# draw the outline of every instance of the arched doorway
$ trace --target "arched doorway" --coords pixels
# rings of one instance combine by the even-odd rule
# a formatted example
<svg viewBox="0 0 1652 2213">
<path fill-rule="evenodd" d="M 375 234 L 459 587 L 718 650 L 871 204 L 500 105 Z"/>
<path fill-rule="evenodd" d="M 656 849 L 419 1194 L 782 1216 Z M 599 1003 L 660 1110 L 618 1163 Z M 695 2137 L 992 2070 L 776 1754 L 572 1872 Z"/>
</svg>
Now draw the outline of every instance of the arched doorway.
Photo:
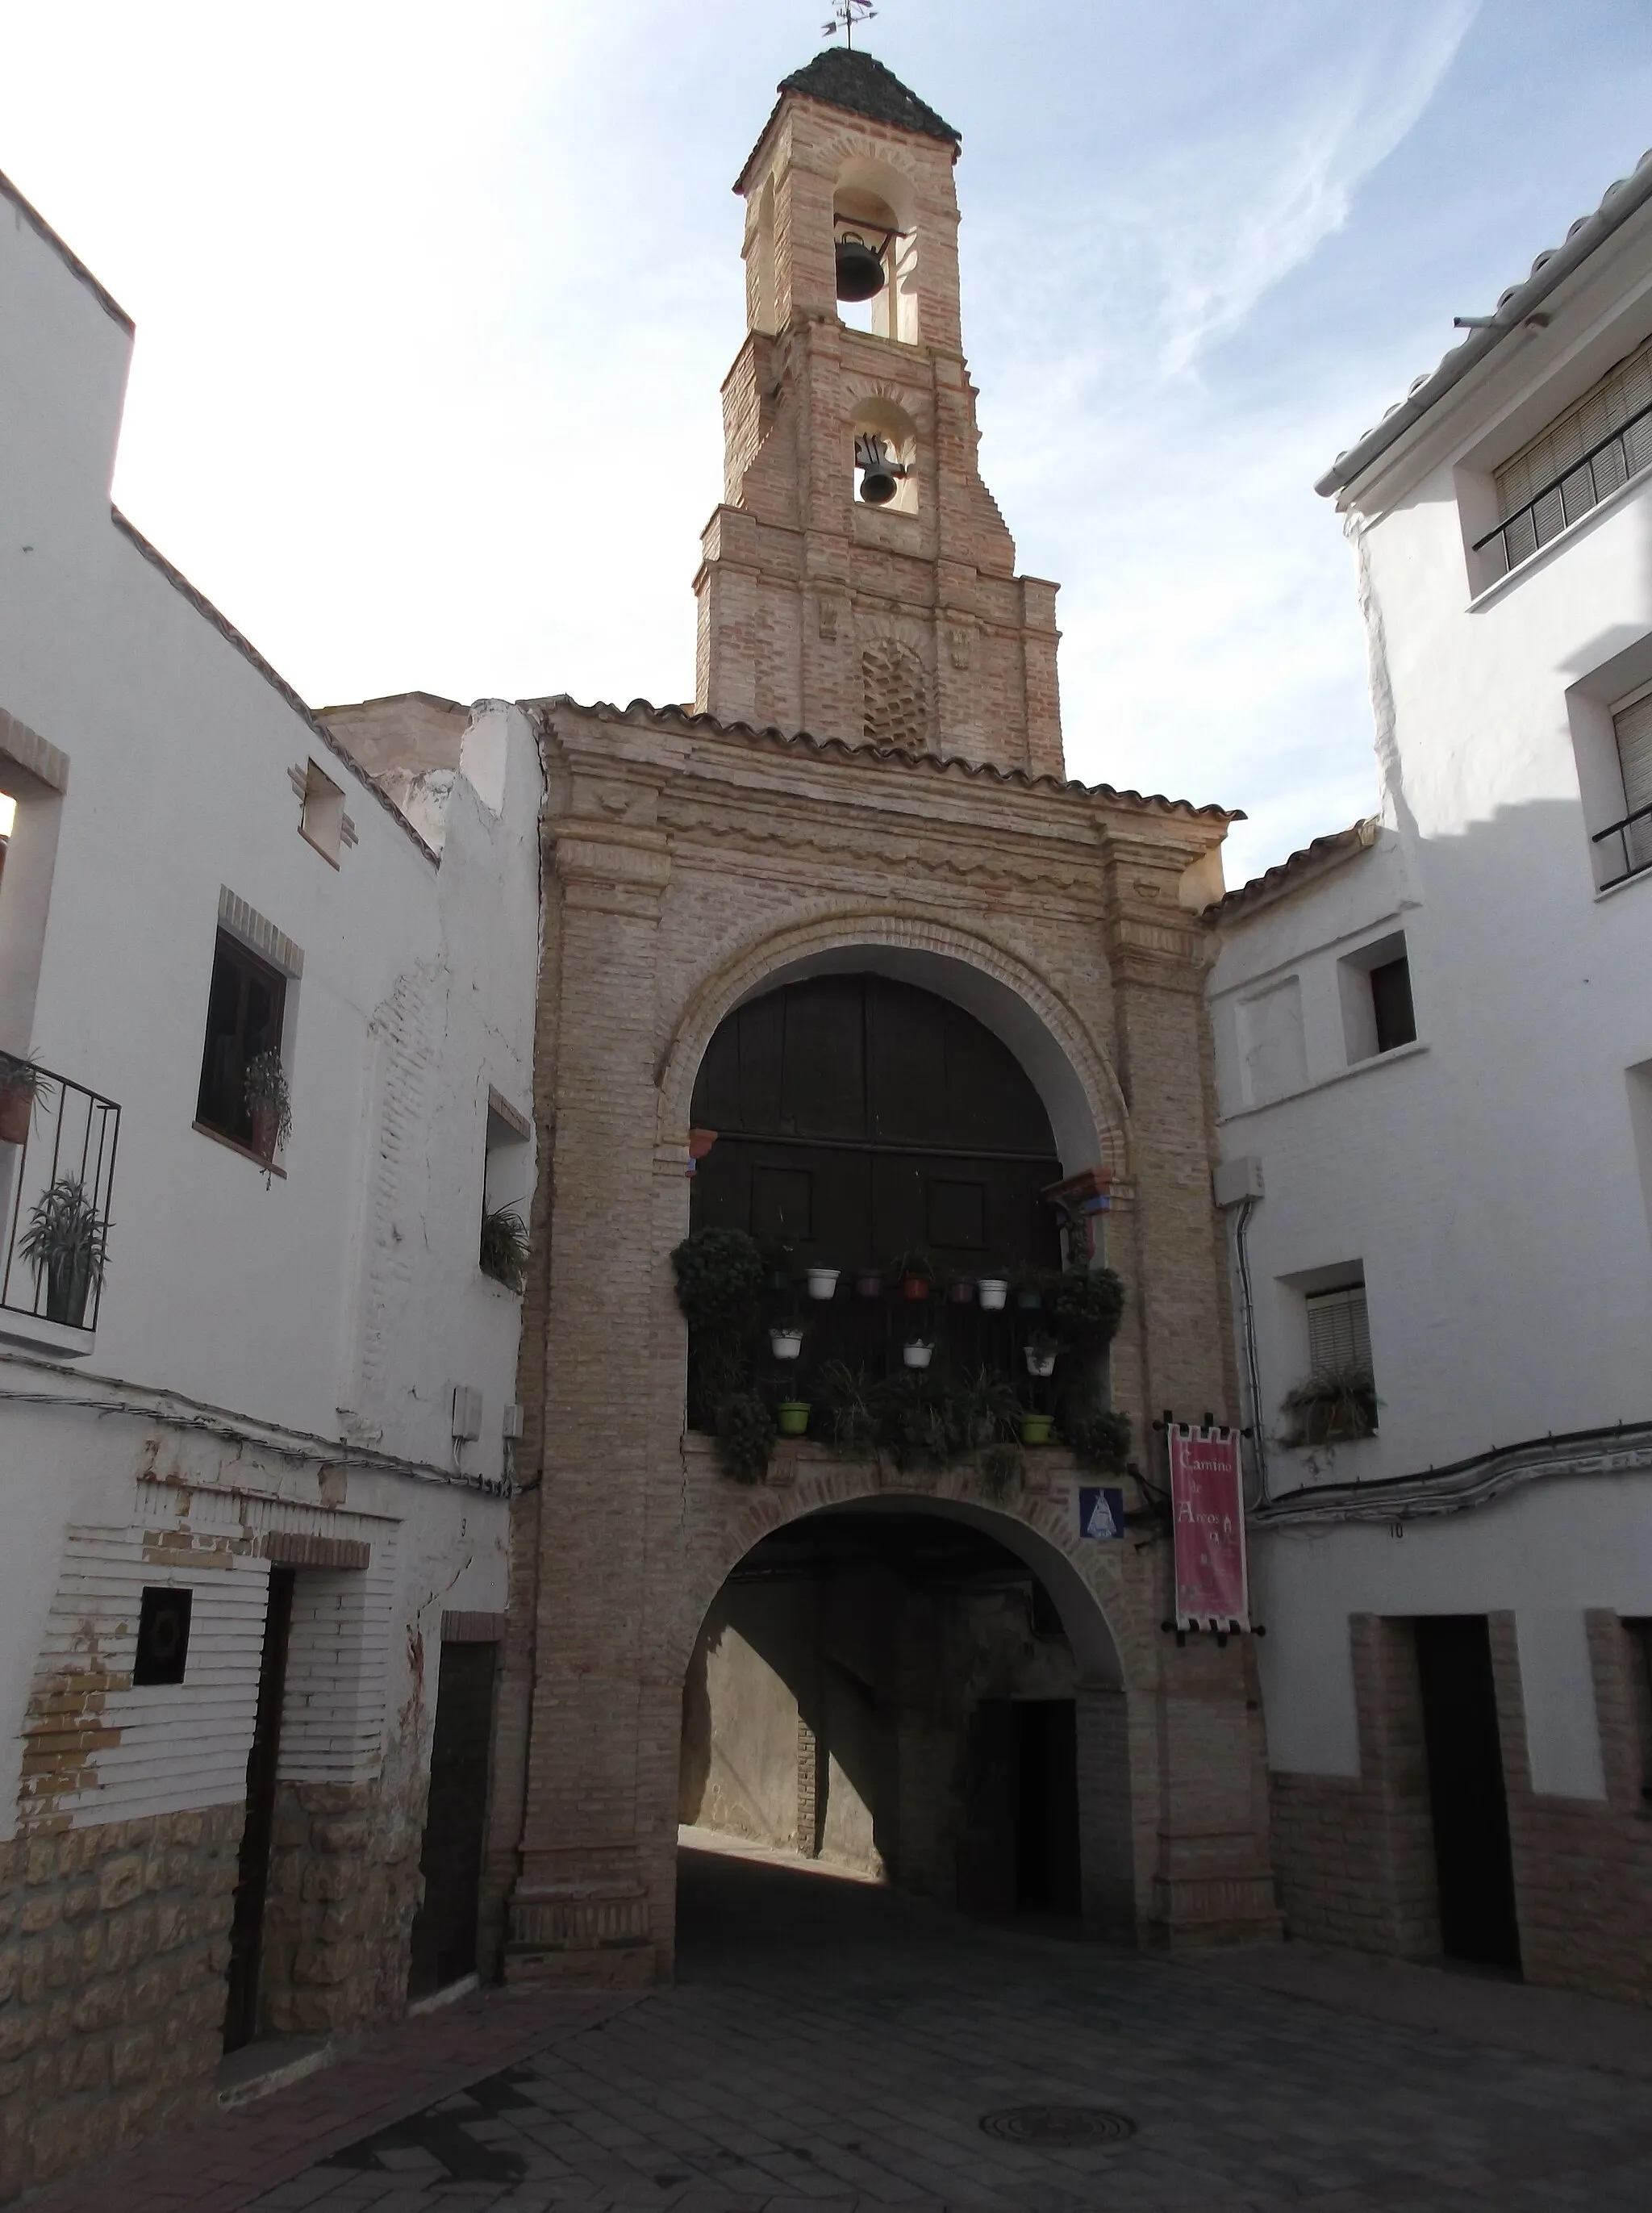
<svg viewBox="0 0 1652 2213">
<path fill-rule="evenodd" d="M 705 1614 L 684 1680 L 679 1808 L 689 1939 L 695 1934 L 695 1879 L 707 1854 L 730 1851 L 877 1881 L 979 1916 L 1036 1915 L 1049 1925 L 1133 1934 L 1130 1797 L 1118 1652 L 1101 1607 L 1070 1560 L 1018 1515 L 962 1501 L 888 1492 L 800 1515 L 759 1539 L 733 1568 Z"/>
</svg>

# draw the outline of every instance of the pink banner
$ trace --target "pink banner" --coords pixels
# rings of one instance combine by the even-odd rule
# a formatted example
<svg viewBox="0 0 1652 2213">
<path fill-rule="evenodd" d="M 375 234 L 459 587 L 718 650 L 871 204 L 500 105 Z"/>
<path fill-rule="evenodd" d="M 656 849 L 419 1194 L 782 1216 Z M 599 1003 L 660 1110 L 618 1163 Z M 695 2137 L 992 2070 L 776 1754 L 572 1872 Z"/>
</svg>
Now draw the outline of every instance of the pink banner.
<svg viewBox="0 0 1652 2213">
<path fill-rule="evenodd" d="M 1236 1433 L 1172 1425 L 1169 1433 L 1170 1484 L 1173 1523 L 1176 1626 L 1249 1626 L 1247 1582 L 1239 1437 Z"/>
</svg>

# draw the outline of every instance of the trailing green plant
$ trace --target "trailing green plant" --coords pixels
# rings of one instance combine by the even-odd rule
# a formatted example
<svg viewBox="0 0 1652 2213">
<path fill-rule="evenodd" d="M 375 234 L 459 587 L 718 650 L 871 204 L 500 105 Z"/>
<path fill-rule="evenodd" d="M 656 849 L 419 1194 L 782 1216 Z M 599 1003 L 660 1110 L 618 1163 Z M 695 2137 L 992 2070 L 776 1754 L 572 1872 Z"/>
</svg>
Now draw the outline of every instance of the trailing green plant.
<svg viewBox="0 0 1652 2213">
<path fill-rule="evenodd" d="M 889 1271 L 892 1278 L 898 1285 L 909 1277 L 920 1277 L 934 1290 L 942 1281 L 942 1271 L 934 1256 L 924 1247 L 913 1247 L 897 1256 Z"/>
<path fill-rule="evenodd" d="M 267 1047 L 247 1062 L 243 1078 L 243 1097 L 253 1124 L 253 1149 L 264 1161 L 267 1171 L 272 1170 L 276 1155 L 290 1138 L 292 1125 L 291 1098 L 285 1067 L 277 1051 Z M 271 1178 L 266 1172 L 266 1186 Z"/>
<path fill-rule="evenodd" d="M 30 1058 L 0 1051 L 0 1090 L 16 1090 L 24 1092 L 32 1097 L 50 1088 L 44 1070 Z"/>
<path fill-rule="evenodd" d="M 82 1327 L 88 1296 L 101 1288 L 106 1268 L 108 1223 L 78 1177 L 64 1176 L 52 1183 L 35 1203 L 17 1250 L 34 1271 L 38 1285 L 43 1274 L 46 1279 L 47 1320 Z"/>
<path fill-rule="evenodd" d="M 876 1388 L 863 1369 L 853 1366 L 838 1357 L 823 1364 L 817 1379 L 819 1394 L 826 1405 L 832 1439 L 840 1449 L 857 1458 L 869 1458 L 878 1448 Z"/>
<path fill-rule="evenodd" d="M 1116 1333 L 1125 1298 L 1122 1279 L 1110 1268 L 1092 1269 L 1081 1266 L 1067 1268 L 1048 1278 L 1044 1306 L 1052 1332 L 1064 1345 L 1076 1351 L 1095 1353 L 1105 1348 Z"/>
<path fill-rule="evenodd" d="M 1364 1368 L 1349 1367 L 1317 1373 L 1286 1393 L 1281 1405 L 1289 1424 L 1280 1441 L 1289 1446 L 1326 1445 L 1363 1439 L 1375 1434 L 1379 1405 L 1372 1373 Z"/>
<path fill-rule="evenodd" d="M 716 1442 L 719 1459 L 725 1472 L 735 1480 L 748 1484 L 761 1483 L 766 1473 L 777 1430 L 775 1417 L 765 1399 L 748 1389 L 731 1392 L 716 1409 Z"/>
<path fill-rule="evenodd" d="M 1003 1500 L 1020 1484 L 1025 1473 L 1025 1460 L 1022 1449 L 1018 1442 L 1003 1442 L 988 1446 L 980 1454 L 978 1465 L 981 1485 L 987 1496 L 996 1501 Z"/>
<path fill-rule="evenodd" d="M 749 1332 L 758 1319 L 765 1272 L 763 1255 L 755 1241 L 743 1230 L 712 1227 L 695 1232 L 677 1247 L 672 1255 L 678 1303 L 692 1332 Z"/>
<path fill-rule="evenodd" d="M 1060 1423 L 1061 1436 L 1082 1466 L 1110 1472 L 1123 1471 L 1131 1442 L 1131 1425 L 1127 1417 L 1115 1410 L 1094 1407 L 1081 1412 L 1064 1414 Z"/>
<path fill-rule="evenodd" d="M 527 1224 L 511 1206 L 503 1206 L 484 1212 L 480 1224 L 479 1264 L 483 1271 L 517 1294 L 524 1289 L 529 1251 L 529 1236 Z"/>
</svg>

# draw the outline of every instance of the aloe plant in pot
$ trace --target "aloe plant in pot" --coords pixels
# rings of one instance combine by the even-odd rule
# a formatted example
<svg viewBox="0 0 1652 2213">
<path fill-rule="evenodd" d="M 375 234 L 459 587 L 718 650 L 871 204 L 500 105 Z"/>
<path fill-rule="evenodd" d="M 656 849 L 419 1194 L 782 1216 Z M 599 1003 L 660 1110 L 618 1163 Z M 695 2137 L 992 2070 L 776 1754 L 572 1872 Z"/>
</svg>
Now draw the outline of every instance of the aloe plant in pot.
<svg viewBox="0 0 1652 2213">
<path fill-rule="evenodd" d="M 34 1271 L 37 1284 L 45 1277 L 46 1320 L 72 1327 L 84 1327 L 88 1300 L 101 1285 L 106 1268 L 108 1222 L 78 1178 L 64 1175 L 52 1184 L 35 1204 L 17 1250 Z"/>
</svg>

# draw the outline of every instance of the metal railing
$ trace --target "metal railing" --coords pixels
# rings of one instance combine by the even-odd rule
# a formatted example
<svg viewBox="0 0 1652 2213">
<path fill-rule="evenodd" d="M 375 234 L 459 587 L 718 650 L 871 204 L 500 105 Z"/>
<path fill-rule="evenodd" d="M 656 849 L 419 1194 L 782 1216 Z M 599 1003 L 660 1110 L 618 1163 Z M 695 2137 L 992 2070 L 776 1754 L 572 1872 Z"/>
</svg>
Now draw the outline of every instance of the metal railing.
<svg viewBox="0 0 1652 2213">
<path fill-rule="evenodd" d="M 1652 404 L 1636 413 L 1474 545 L 1476 554 L 1491 552 L 1492 561 L 1502 560 L 1495 576 L 1507 574 L 1652 463 Z"/>
<path fill-rule="evenodd" d="M 28 1108 L 26 1131 L 19 1142 L 0 1141 L 0 1198 L 5 1222 L 4 1265 L 0 1277 L 0 1310 L 89 1331 L 95 1329 L 100 1308 L 120 1113 L 119 1105 L 55 1072 L 40 1070 Z"/>
<path fill-rule="evenodd" d="M 1619 841 L 1618 857 L 1623 863 L 1615 874 L 1600 879 L 1596 888 L 1604 890 L 1652 866 L 1652 803 L 1649 803 L 1594 835 L 1590 842 L 1598 847 L 1614 838 Z"/>
</svg>

